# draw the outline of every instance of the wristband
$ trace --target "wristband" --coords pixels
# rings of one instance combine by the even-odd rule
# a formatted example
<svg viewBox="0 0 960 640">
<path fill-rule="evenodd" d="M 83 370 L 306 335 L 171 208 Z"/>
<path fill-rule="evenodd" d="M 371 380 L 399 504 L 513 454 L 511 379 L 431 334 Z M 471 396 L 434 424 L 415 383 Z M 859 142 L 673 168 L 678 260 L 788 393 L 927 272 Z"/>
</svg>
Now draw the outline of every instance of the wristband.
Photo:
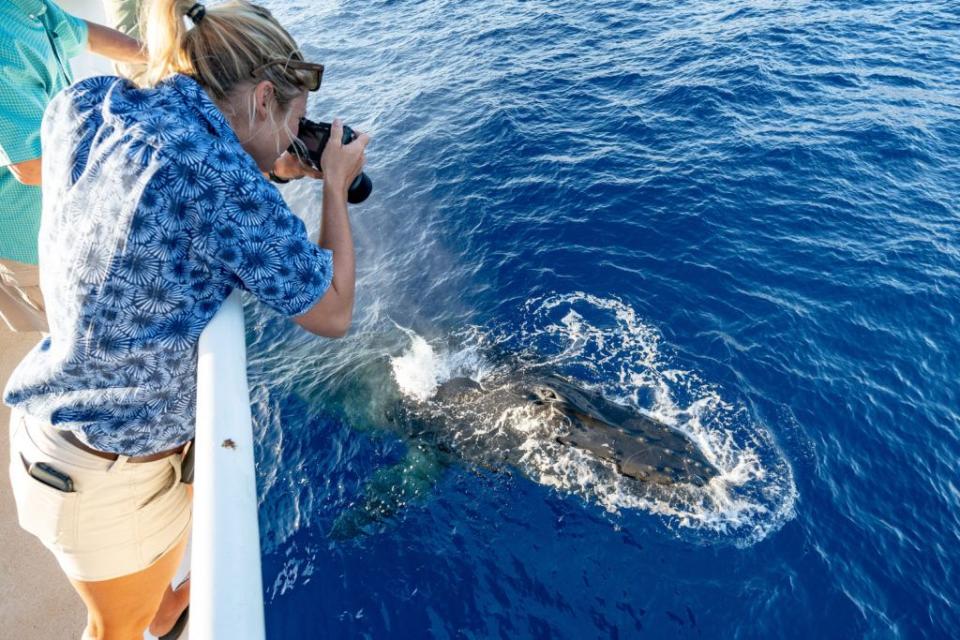
<svg viewBox="0 0 960 640">
<path fill-rule="evenodd" d="M 277 184 L 288 184 L 291 180 L 278 177 L 272 170 L 268 174 L 269 180 Z"/>
</svg>

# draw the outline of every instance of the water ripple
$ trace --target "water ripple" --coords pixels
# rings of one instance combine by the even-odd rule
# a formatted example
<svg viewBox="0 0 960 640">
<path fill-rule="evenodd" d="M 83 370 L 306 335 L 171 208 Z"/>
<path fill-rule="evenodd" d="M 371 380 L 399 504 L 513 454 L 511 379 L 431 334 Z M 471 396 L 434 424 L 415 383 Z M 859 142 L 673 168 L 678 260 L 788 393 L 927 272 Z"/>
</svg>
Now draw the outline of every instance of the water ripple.
<svg viewBox="0 0 960 640">
<path fill-rule="evenodd" d="M 313 339 L 255 306 L 250 306 L 251 379 L 256 388 L 261 506 L 270 637 L 350 636 L 525 637 L 687 636 L 949 637 L 958 624 L 960 410 L 955 364 L 960 361 L 960 207 L 960 12 L 955 2 L 682 1 L 678 2 L 361 2 L 268 3 L 329 72 L 311 115 L 338 116 L 375 134 L 368 155 L 375 196 L 352 212 L 359 267 L 357 315 L 351 337 L 334 343 Z M 629 307 L 643 326 L 654 328 L 673 367 L 691 373 L 765 432 L 767 461 L 784 460 L 796 498 L 780 519 L 755 518 L 765 529 L 748 548 L 687 538 L 649 509 L 619 509 L 618 513 L 533 482 L 459 465 L 410 492 L 408 508 L 370 536 L 335 544 L 326 536 L 337 515 L 361 498 L 371 477 L 405 459 L 409 446 L 370 417 L 373 400 L 395 394 L 388 363 L 410 347 L 405 327 L 435 346 L 453 349 L 466 326 L 482 327 L 481 335 L 530 336 L 531 300 L 568 300 L 578 293 Z M 314 232 L 319 227 L 317 185 L 296 184 L 286 194 Z M 618 361 L 602 349 L 583 353 L 575 368 L 586 379 Z M 612 375 L 592 380 L 614 395 L 623 381 Z M 736 445 L 745 429 L 730 428 Z"/>
</svg>

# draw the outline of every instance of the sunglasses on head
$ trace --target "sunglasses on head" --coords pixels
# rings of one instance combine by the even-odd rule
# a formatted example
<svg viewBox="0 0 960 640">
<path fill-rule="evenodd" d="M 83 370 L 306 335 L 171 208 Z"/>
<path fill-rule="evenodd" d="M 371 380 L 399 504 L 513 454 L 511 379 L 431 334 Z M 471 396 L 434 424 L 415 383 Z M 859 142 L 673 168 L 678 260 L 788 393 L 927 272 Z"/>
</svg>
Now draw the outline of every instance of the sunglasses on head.
<svg viewBox="0 0 960 640">
<path fill-rule="evenodd" d="M 268 62 L 259 66 L 251 71 L 251 76 L 258 79 L 264 70 L 272 66 L 282 66 L 285 70 L 290 69 L 298 72 L 296 75 L 300 82 L 308 91 L 312 92 L 317 91 L 320 87 L 322 80 L 324 68 L 322 64 L 287 58 L 280 58 Z"/>
</svg>

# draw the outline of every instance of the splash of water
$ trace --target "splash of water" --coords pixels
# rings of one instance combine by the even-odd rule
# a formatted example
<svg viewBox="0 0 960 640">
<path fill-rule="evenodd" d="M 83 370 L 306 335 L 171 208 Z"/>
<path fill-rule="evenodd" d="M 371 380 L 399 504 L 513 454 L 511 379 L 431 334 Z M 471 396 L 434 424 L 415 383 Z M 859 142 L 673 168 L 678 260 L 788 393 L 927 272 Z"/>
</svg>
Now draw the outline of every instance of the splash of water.
<svg viewBox="0 0 960 640">
<path fill-rule="evenodd" d="M 721 472 L 702 488 L 680 484 L 665 491 L 620 475 L 613 464 L 556 441 L 555 425 L 547 425 L 536 413 L 523 407 L 512 407 L 480 420 L 450 420 L 453 442 L 490 448 L 519 441 L 519 455 L 512 456 L 524 474 L 537 482 L 596 503 L 613 513 L 632 508 L 658 515 L 670 530 L 722 535 L 741 545 L 759 541 L 793 517 L 797 493 L 791 469 L 766 427 L 753 421 L 745 407 L 724 400 L 717 386 L 706 383 L 694 372 L 678 367 L 662 347 L 659 331 L 641 321 L 634 310 L 622 302 L 579 292 L 533 299 L 525 304 L 525 319 L 519 331 L 487 330 L 473 327 L 461 333 L 456 347 L 435 346 L 408 329 L 409 347 L 404 353 L 390 360 L 394 379 L 403 396 L 421 402 L 431 397 L 441 383 L 455 376 L 496 379 L 546 367 L 565 374 L 614 401 L 646 413 L 686 434 Z M 490 344 L 527 352 L 519 361 L 506 364 L 489 362 L 481 355 Z"/>
</svg>

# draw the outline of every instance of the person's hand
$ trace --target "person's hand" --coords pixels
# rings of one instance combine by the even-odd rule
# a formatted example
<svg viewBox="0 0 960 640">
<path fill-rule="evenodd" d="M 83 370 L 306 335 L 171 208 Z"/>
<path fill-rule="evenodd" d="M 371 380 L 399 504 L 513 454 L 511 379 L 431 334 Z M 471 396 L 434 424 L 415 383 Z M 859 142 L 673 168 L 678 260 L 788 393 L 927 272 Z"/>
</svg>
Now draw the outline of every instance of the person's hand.
<svg viewBox="0 0 960 640">
<path fill-rule="evenodd" d="M 343 122 L 338 118 L 332 122 L 330 137 L 323 151 L 321 158 L 321 167 L 325 185 L 340 191 L 345 195 L 351 183 L 362 170 L 365 160 L 364 150 L 370 139 L 366 133 L 357 132 L 357 137 L 347 145 L 342 145 L 343 133 Z"/>
<path fill-rule="evenodd" d="M 274 175 L 283 180 L 293 180 L 305 177 L 310 177 L 319 179 L 324 177 L 322 172 L 305 162 L 301 162 L 297 156 L 286 151 L 276 160 L 272 170 Z"/>
</svg>

